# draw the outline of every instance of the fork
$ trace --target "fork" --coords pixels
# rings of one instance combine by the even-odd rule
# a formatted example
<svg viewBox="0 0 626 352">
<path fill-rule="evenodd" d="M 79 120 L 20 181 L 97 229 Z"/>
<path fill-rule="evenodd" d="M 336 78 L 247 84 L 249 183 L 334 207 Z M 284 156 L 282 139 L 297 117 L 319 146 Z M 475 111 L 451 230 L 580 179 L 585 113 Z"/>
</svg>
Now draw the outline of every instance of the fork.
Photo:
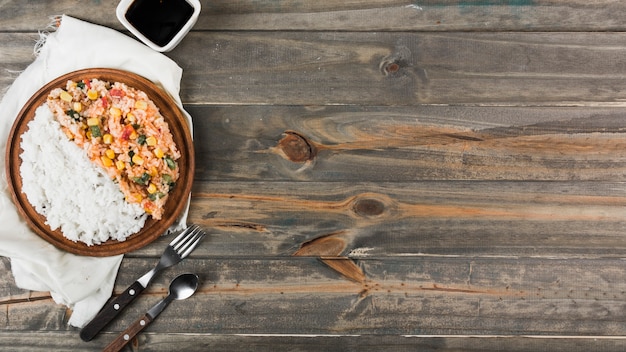
<svg viewBox="0 0 626 352">
<path fill-rule="evenodd" d="M 157 265 L 133 283 L 120 295 L 105 305 L 97 315 L 85 326 L 81 329 L 80 336 L 83 341 L 90 341 L 110 322 L 118 315 L 120 311 L 136 298 L 147 286 L 155 275 L 162 270 L 178 263 L 188 256 L 195 248 L 200 241 L 205 236 L 205 232 L 196 225 L 192 225 L 186 229 L 173 240 L 165 249 Z"/>
</svg>

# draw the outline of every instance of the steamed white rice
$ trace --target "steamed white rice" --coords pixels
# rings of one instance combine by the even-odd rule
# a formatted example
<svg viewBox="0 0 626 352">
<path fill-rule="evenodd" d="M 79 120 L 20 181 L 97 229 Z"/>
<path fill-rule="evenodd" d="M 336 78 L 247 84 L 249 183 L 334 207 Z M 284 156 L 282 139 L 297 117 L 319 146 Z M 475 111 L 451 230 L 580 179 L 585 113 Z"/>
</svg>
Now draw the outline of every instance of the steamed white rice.
<svg viewBox="0 0 626 352">
<path fill-rule="evenodd" d="M 21 146 L 24 152 L 20 155 L 22 160 L 20 171 L 23 184 L 22 191 L 36 211 L 46 217 L 48 226 L 53 230 L 60 229 L 64 236 L 70 240 L 83 242 L 89 245 L 100 244 L 110 239 L 123 241 L 129 236 L 139 231 L 144 225 L 147 215 L 140 205 L 126 202 L 119 186 L 96 165 L 91 162 L 83 150 L 65 136 L 49 108 L 44 104 L 36 110 L 36 115 L 28 125 L 29 129 L 22 136 Z"/>
</svg>

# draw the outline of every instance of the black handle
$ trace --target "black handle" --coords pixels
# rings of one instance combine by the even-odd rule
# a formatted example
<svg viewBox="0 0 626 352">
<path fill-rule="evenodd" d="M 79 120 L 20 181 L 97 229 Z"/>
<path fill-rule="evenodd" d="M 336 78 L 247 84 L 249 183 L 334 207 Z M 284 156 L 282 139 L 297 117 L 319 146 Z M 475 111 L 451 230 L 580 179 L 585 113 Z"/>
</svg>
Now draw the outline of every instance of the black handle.
<svg viewBox="0 0 626 352">
<path fill-rule="evenodd" d="M 97 315 L 87 325 L 83 327 L 80 333 L 80 338 L 84 341 L 90 341 L 109 323 L 118 315 L 120 311 L 136 298 L 145 288 L 138 282 L 136 280 L 131 286 L 126 289 L 123 293 L 105 305 Z"/>
</svg>

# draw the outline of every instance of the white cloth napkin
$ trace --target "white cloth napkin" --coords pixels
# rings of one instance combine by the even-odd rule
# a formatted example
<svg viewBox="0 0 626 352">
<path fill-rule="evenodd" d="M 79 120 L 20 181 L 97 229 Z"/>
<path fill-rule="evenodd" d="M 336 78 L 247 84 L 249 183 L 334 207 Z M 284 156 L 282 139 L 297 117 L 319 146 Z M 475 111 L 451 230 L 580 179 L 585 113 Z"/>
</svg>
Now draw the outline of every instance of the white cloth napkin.
<svg viewBox="0 0 626 352">
<path fill-rule="evenodd" d="M 35 291 L 49 291 L 55 302 L 66 305 L 74 310 L 68 324 L 81 328 L 94 317 L 110 296 L 123 255 L 101 258 L 78 256 L 57 249 L 32 232 L 18 214 L 8 191 L 5 173 L 5 154 L 8 135 L 17 114 L 29 98 L 41 87 L 58 76 L 78 69 L 98 67 L 122 69 L 136 73 L 158 84 L 168 92 L 183 111 L 179 95 L 179 88 L 182 70 L 175 62 L 135 40 L 112 29 L 92 24 L 67 16 L 62 16 L 59 28 L 54 32 L 47 35 L 34 62 L 21 73 L 7 91 L 0 104 L 0 164 L 1 173 L 0 188 L 0 256 L 10 257 L 13 274 L 18 287 Z M 186 210 L 174 227 L 185 227 Z M 191 129 L 191 118 L 185 113 L 187 117 Z"/>
</svg>

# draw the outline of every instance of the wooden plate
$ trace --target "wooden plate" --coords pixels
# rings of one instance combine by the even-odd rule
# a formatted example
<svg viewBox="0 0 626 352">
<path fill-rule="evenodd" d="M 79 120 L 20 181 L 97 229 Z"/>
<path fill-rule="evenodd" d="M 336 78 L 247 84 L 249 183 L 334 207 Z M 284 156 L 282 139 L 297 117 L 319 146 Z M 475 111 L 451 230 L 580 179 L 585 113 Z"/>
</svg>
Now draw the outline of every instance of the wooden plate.
<svg viewBox="0 0 626 352">
<path fill-rule="evenodd" d="M 72 72 L 59 77 L 48 83 L 34 94 L 21 110 L 12 127 L 7 144 L 6 161 L 6 174 L 10 191 L 17 208 L 34 232 L 44 239 L 59 248 L 75 254 L 89 256 L 109 256 L 121 254 L 138 249 L 152 242 L 168 229 L 186 207 L 193 180 L 194 168 L 194 147 L 187 119 L 170 96 L 152 82 L 134 73 L 115 69 L 91 68 Z M 27 124 L 34 118 L 36 109 L 45 102 L 50 91 L 57 87 L 64 88 L 68 80 L 95 79 L 113 82 L 121 82 L 145 92 L 157 106 L 167 122 L 176 144 L 181 153 L 181 157 L 178 161 L 180 172 L 179 178 L 165 205 L 163 216 L 161 220 L 148 219 L 140 231 L 128 237 L 125 241 L 109 240 L 103 244 L 88 246 L 81 242 L 74 242 L 65 238 L 59 229 L 52 231 L 46 223 L 46 219 L 35 210 L 22 192 L 22 180 L 20 174 L 21 135 L 28 130 Z"/>
</svg>

